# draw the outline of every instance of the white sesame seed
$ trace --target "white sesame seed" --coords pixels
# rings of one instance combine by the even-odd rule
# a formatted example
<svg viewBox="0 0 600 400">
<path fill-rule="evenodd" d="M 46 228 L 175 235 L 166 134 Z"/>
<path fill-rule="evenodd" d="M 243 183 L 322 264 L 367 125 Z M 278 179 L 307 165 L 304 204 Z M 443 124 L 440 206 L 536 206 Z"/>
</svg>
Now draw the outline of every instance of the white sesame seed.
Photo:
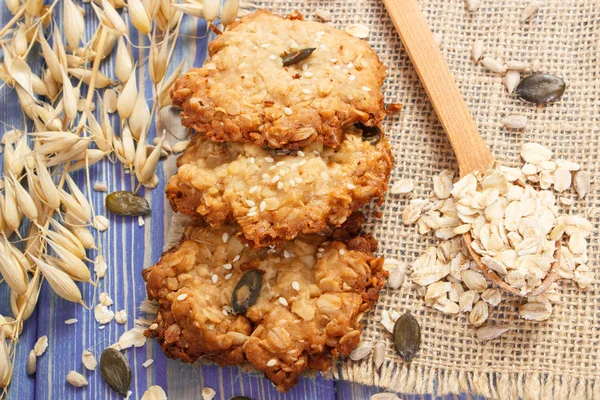
<svg viewBox="0 0 600 400">
<path fill-rule="evenodd" d="M 232 262 L 236 262 L 240 259 L 240 255 L 236 255 L 233 259 Z"/>
<path fill-rule="evenodd" d="M 305 157 L 305 153 L 303 151 L 299 150 L 298 149 L 297 154 L 299 157 Z"/>
<path fill-rule="evenodd" d="M 340 255 L 343 255 L 347 252 L 343 249 L 340 249 L 339 252 Z"/>
<path fill-rule="evenodd" d="M 232 268 L 232 264 L 228 263 L 227 263 L 223 265 L 223 268 L 227 270 L 231 270 Z"/>
<path fill-rule="evenodd" d="M 348 70 L 345 68 L 343 68 L 342 71 L 344 73 L 348 73 Z"/>
<path fill-rule="evenodd" d="M 275 175 L 271 180 L 271 183 L 275 183 L 279 181 L 280 180 L 280 176 L 279 175 Z"/>
<path fill-rule="evenodd" d="M 250 212 L 256 212 L 257 210 L 257 208 L 258 207 L 254 206 L 252 207 L 247 211 Z"/>
<path fill-rule="evenodd" d="M 272 254 L 276 253 L 276 250 L 271 248 L 267 250 L 267 254 Z"/>
<path fill-rule="evenodd" d="M 229 238 L 229 236 L 227 232 L 225 232 L 224 234 L 223 232 L 222 239 L 223 243 L 227 243 L 227 242 Z"/>
<path fill-rule="evenodd" d="M 325 31 L 319 31 L 314 34 L 317 36 L 323 36 L 325 33 Z"/>
<path fill-rule="evenodd" d="M 310 90 L 308 89 L 302 89 L 302 92 L 305 94 L 310 94 Z"/>
<path fill-rule="evenodd" d="M 319 157 L 321 155 L 319 151 L 315 150 L 313 152 L 314 155 Z"/>
<path fill-rule="evenodd" d="M 79 321 L 75 318 L 70 318 L 72 319 L 68 319 L 63 322 L 67 325 L 69 325 L 74 324 Z"/>
<path fill-rule="evenodd" d="M 153 363 L 153 359 L 148 359 L 143 363 L 142 364 L 143 367 L 147 368 Z"/>
<path fill-rule="evenodd" d="M 318 248 L 318 252 L 323 252 L 326 250 L 324 248 L 320 247 Z"/>
<path fill-rule="evenodd" d="M 251 194 L 257 191 L 258 190 L 258 186 L 254 186 L 249 189 L 249 193 Z"/>
<path fill-rule="evenodd" d="M 337 62 L 337 59 L 336 58 L 332 58 L 331 57 L 330 62 L 335 63 Z"/>
<path fill-rule="evenodd" d="M 270 175 L 269 175 L 266 173 L 265 172 L 262 176 L 263 181 L 264 180 L 268 180 L 270 179 Z"/>
<path fill-rule="evenodd" d="M 354 66 L 355 65 L 351 62 L 349 63 L 348 63 L 347 67 L 348 69 L 352 69 Z"/>
<path fill-rule="evenodd" d="M 262 213 L 266 208 L 266 203 L 264 200 L 260 203 L 259 208 Z"/>
<path fill-rule="evenodd" d="M 272 359 L 270 360 L 266 363 L 267 368 L 268 367 L 272 367 L 276 365 L 277 364 L 277 360 L 276 359 Z"/>
<path fill-rule="evenodd" d="M 156 330 L 158 328 L 158 324 L 156 323 L 154 323 L 150 325 L 148 329 L 151 330 Z"/>
<path fill-rule="evenodd" d="M 303 74 L 303 76 L 307 78 L 311 78 L 313 75 L 314 74 L 308 71 L 305 71 Z"/>
<path fill-rule="evenodd" d="M 269 43 L 265 43 L 261 45 L 262 48 L 266 48 L 270 47 L 270 44 Z"/>
<path fill-rule="evenodd" d="M 279 297 L 279 301 L 282 305 L 287 307 L 288 305 L 288 303 L 286 299 L 282 297 Z"/>
<path fill-rule="evenodd" d="M 283 107 L 285 108 L 283 110 L 286 115 L 292 115 L 293 112 L 291 108 L 287 107 Z"/>
<path fill-rule="evenodd" d="M 298 43 L 293 40 L 292 40 L 289 45 L 291 49 L 292 48 L 294 49 L 299 47 Z"/>
<path fill-rule="evenodd" d="M 284 250 L 283 254 L 285 259 L 290 258 L 290 255 L 288 251 L 286 250 Z"/>
<path fill-rule="evenodd" d="M 273 165 L 269 167 L 269 171 L 273 171 L 277 168 L 275 167 L 277 166 Z"/>
<path fill-rule="evenodd" d="M 296 182 L 292 179 L 289 180 L 289 184 L 291 187 L 295 187 Z"/>
<path fill-rule="evenodd" d="M 279 166 L 285 165 L 286 162 L 284 161 L 279 161 L 274 165 Z"/>
<path fill-rule="evenodd" d="M 306 160 L 301 160 L 298 164 L 298 166 L 301 166 L 305 164 L 306 162 Z"/>
<path fill-rule="evenodd" d="M 225 280 L 227 280 L 231 279 L 232 275 L 231 273 L 228 274 L 224 276 Z"/>
<path fill-rule="evenodd" d="M 222 309 L 222 313 L 226 316 L 228 316 L 228 311 L 226 309 Z"/>
<path fill-rule="evenodd" d="M 218 280 L 218 276 L 215 274 L 213 274 L 211 279 L 213 283 L 216 283 Z"/>
<path fill-rule="evenodd" d="M 283 169 L 280 169 L 278 173 L 279 173 L 279 175 L 283 177 L 284 176 L 285 176 L 287 172 Z"/>
<path fill-rule="evenodd" d="M 246 204 L 251 207 L 254 207 L 255 206 L 255 202 L 251 200 L 246 200 Z"/>
<path fill-rule="evenodd" d="M 252 217 L 257 216 L 257 212 L 255 211 L 249 211 L 247 214 L 248 217 Z"/>
<path fill-rule="evenodd" d="M 293 281 L 291 285 L 294 290 L 298 291 L 300 290 L 300 286 L 298 282 L 297 281 Z"/>
<path fill-rule="evenodd" d="M 356 188 L 356 186 L 354 184 L 350 183 L 349 183 L 346 185 L 349 190 L 352 190 Z"/>
<path fill-rule="evenodd" d="M 368 92 L 372 90 L 368 87 L 366 86 L 363 86 L 362 89 L 363 91 Z"/>
<path fill-rule="evenodd" d="M 249 160 L 250 163 L 253 164 L 255 163 L 255 159 L 254 157 L 250 157 Z"/>
<path fill-rule="evenodd" d="M 307 70 L 308 66 L 306 63 L 302 65 L 302 70 L 305 71 Z"/>
<path fill-rule="evenodd" d="M 301 177 L 297 177 L 293 179 L 295 180 L 295 182 L 299 184 L 302 183 L 302 179 Z"/>
<path fill-rule="evenodd" d="M 355 76 L 351 74 L 349 77 L 350 82 L 351 81 L 355 80 L 356 77 Z"/>
<path fill-rule="evenodd" d="M 271 56 L 270 54 L 268 58 L 271 60 L 276 60 L 278 57 L 277 56 L 272 54 Z"/>
<path fill-rule="evenodd" d="M 265 157 L 265 161 L 270 162 L 268 163 L 273 163 L 274 161 L 274 159 L 273 158 L 268 156 L 269 157 Z"/>
<path fill-rule="evenodd" d="M 283 189 L 283 185 L 284 186 L 282 182 L 281 181 L 277 183 L 277 189 L 279 189 L 279 190 Z"/>
<path fill-rule="evenodd" d="M 188 294 L 184 293 L 177 296 L 177 300 L 180 301 L 181 301 L 185 300 L 188 296 Z"/>
</svg>

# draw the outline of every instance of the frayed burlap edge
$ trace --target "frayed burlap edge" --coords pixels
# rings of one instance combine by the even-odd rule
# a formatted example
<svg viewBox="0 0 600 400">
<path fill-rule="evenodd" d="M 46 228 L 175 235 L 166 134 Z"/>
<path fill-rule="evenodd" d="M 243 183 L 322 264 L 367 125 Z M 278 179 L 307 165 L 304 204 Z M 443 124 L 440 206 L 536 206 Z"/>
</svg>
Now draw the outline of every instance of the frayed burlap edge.
<svg viewBox="0 0 600 400">
<path fill-rule="evenodd" d="M 511 372 L 461 372 L 451 371 L 446 367 L 428 367 L 409 364 L 397 366 L 392 363 L 384 364 L 379 372 L 361 367 L 354 367 L 346 363 L 336 363 L 331 374 L 333 378 L 382 387 L 387 391 L 393 391 L 406 394 L 426 394 L 440 396 L 467 393 L 474 395 L 482 395 L 489 399 L 510 400 L 522 399 L 527 400 L 563 399 L 576 400 L 595 400 L 600 399 L 600 378 L 589 379 L 549 373 L 531 373 L 527 374 Z"/>
</svg>

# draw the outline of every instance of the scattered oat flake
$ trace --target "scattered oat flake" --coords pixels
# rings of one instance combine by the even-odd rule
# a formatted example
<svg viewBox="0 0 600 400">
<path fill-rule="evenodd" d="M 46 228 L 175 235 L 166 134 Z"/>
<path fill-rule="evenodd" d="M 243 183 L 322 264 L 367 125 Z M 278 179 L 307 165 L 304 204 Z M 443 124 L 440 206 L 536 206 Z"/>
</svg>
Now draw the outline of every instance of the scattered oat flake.
<svg viewBox="0 0 600 400">
<path fill-rule="evenodd" d="M 97 322 L 101 324 L 106 324 L 110 322 L 114 319 L 114 312 L 110 310 L 105 306 L 101 304 L 99 304 L 94 307 L 94 316 Z"/>
<path fill-rule="evenodd" d="M 390 189 L 390 193 L 393 194 L 406 194 L 412 192 L 414 188 L 414 181 L 410 179 L 401 179 L 394 183 Z"/>
<path fill-rule="evenodd" d="M 79 321 L 75 318 L 70 318 L 72 319 L 68 319 L 63 322 L 67 325 L 71 325 L 76 323 Z"/>
<path fill-rule="evenodd" d="M 32 350 L 31 350 L 28 356 L 27 361 L 27 372 L 29 375 L 33 375 L 36 373 L 37 367 L 37 357 L 34 351 Z"/>
<path fill-rule="evenodd" d="M 102 292 L 99 296 L 99 304 L 100 304 L 107 307 L 113 304 L 113 301 L 111 297 L 106 292 Z"/>
<path fill-rule="evenodd" d="M 315 15 L 320 19 L 326 22 L 330 22 L 332 19 L 332 15 L 330 11 L 321 8 L 317 8 L 315 11 Z"/>
<path fill-rule="evenodd" d="M 154 386 L 149 387 L 144 393 L 141 399 L 142 400 L 167 400 L 167 397 L 165 392 L 162 387 L 161 387 L 157 385 L 152 385 Z"/>
<path fill-rule="evenodd" d="M 128 318 L 127 315 L 126 310 L 119 310 L 115 315 L 115 321 L 119 324 L 124 324 L 126 323 Z"/>
<path fill-rule="evenodd" d="M 506 332 L 510 330 L 510 328 L 499 326 L 495 326 L 489 325 L 491 326 L 485 326 L 477 329 L 476 331 L 477 339 L 480 341 L 484 341 L 496 339 Z"/>
<path fill-rule="evenodd" d="M 37 357 L 39 357 L 44 354 L 48 346 L 48 339 L 46 335 L 39 337 L 34 346 L 33 350 Z"/>
<path fill-rule="evenodd" d="M 132 347 L 141 347 L 146 343 L 147 339 L 144 335 L 144 328 L 137 326 L 130 330 L 123 333 L 116 344 L 118 349 L 120 350 Z"/>
<path fill-rule="evenodd" d="M 362 39 L 367 38 L 369 35 L 369 29 L 366 25 L 362 24 L 358 23 L 360 24 L 353 24 L 346 27 L 345 30 L 346 32 L 355 37 Z"/>
<path fill-rule="evenodd" d="M 202 399 L 205 400 L 212 400 L 216 395 L 216 391 L 213 389 L 208 387 L 204 387 L 202 390 Z"/>
</svg>

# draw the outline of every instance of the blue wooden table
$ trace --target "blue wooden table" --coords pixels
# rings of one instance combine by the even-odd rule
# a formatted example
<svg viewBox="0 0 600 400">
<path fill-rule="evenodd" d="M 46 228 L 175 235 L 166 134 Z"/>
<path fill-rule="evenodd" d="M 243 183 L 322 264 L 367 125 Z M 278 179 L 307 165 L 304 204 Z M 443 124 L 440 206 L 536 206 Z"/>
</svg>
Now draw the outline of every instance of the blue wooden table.
<svg viewBox="0 0 600 400">
<path fill-rule="evenodd" d="M 97 289 L 88 284 L 80 284 L 85 303 L 93 308 L 100 292 L 107 292 L 114 301 L 110 309 L 114 311 L 126 310 L 129 319 L 124 326 L 113 321 L 102 328 L 94 319 L 93 311 L 63 300 L 54 294 L 46 283 L 43 288 L 36 311 L 25 324 L 16 355 L 13 380 L 8 393 L 10 399 L 116 399 L 123 398 L 108 387 L 98 371 L 85 371 L 81 361 L 82 352 L 87 349 L 99 359 L 103 349 L 116 342 L 120 335 L 134 326 L 134 320 L 139 314 L 137 308 L 146 296 L 141 271 L 160 259 L 169 223 L 170 209 L 165 200 L 164 189 L 167 179 L 174 171 L 174 155 L 157 169 L 160 183 L 156 189 L 140 191 L 151 204 L 153 214 L 145 219 L 145 225 L 139 226 L 137 219 L 119 217 L 107 213 L 104 204 L 105 193 L 90 192 L 96 214 L 105 215 L 110 218 L 110 228 L 104 233 L 93 232 L 108 264 L 107 276 L 100 281 Z M 217 391 L 216 399 L 227 399 L 235 395 L 244 395 L 257 399 L 345 399 L 366 399 L 382 390 L 341 381 L 334 381 L 321 376 L 301 378 L 298 385 L 285 394 L 278 393 L 272 384 L 260 374 L 245 372 L 238 368 L 219 368 L 215 366 L 192 366 L 166 359 L 156 341 L 149 341 L 144 347 L 124 350 L 133 370 L 132 399 L 139 399 L 150 385 L 162 385 L 170 399 L 201 399 L 202 387 L 210 387 Z M 182 59 L 186 60 L 185 70 L 193 65 L 201 65 L 205 57 L 207 40 L 203 38 L 206 28 L 203 21 L 185 17 L 180 39 L 171 64 L 171 71 Z M 131 178 L 119 163 L 113 164 L 106 160 L 90 168 L 90 182 L 103 181 L 108 185 L 108 193 L 119 190 L 135 190 Z M 12 126 L 21 129 L 26 127 L 13 90 L 4 85 L 0 92 L 0 120 L 6 124 L 0 128 L 1 133 Z M 39 336 L 48 335 L 49 346 L 45 354 L 38 359 L 36 376 L 28 376 L 26 372 L 26 357 Z M 66 383 L 66 375 L 71 369 L 84 374 L 89 382 L 87 387 L 75 388 Z M 0 314 L 11 315 L 6 283 L 0 286 Z M 143 64 L 138 74 L 138 82 L 143 82 L 146 98 L 152 99 L 152 88 Z M 130 36 L 132 46 L 148 45 L 148 41 L 132 30 Z M 110 58 L 102 64 L 102 69 L 108 76 L 113 77 L 114 59 Z M 11 16 L 3 3 L 0 7 L 0 26 L 4 26 Z M 28 61 L 39 68 L 42 62 L 33 52 Z M 85 175 L 81 171 L 73 176 L 79 184 L 85 184 Z M 87 25 L 85 39 L 91 37 L 96 25 Z M 69 326 L 63 322 L 73 317 L 79 321 Z M 88 251 L 88 257 L 93 260 L 99 251 Z M 152 358 L 153 362 L 147 369 L 141 364 Z M 150 141 L 155 135 L 153 125 L 150 131 Z M 401 395 L 402 398 L 423 398 L 418 396 Z M 62 24 L 61 17 L 57 14 L 55 23 Z M 87 11 L 91 12 L 89 5 L 83 4 Z"/>
</svg>

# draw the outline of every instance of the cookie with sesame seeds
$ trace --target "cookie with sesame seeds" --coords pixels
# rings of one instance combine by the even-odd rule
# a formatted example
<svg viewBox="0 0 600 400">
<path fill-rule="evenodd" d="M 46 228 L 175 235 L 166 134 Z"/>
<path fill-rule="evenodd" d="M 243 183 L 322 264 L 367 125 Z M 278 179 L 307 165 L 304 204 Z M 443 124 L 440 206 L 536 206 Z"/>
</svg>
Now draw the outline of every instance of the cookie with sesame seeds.
<svg viewBox="0 0 600 400">
<path fill-rule="evenodd" d="M 258 145 L 276 148 L 296 149 L 313 142 L 335 147 L 340 144 L 344 127 L 360 122 L 368 126 L 377 126 L 383 118 L 384 107 L 381 89 L 386 74 L 384 66 L 366 41 L 354 37 L 329 25 L 313 21 L 304 21 L 299 13 L 284 18 L 265 11 L 258 11 L 232 24 L 209 45 L 209 58 L 202 68 L 192 69 L 177 81 L 171 93 L 174 104 L 182 108 L 181 116 L 183 124 L 207 135 L 211 140 L 231 142 L 252 142 Z"/>
<path fill-rule="evenodd" d="M 200 359 L 213 361 L 221 365 L 234 365 L 248 362 L 267 376 L 280 391 L 286 391 L 298 382 L 298 377 L 306 370 L 325 370 L 329 368 L 332 356 L 347 355 L 358 345 L 362 329 L 362 315 L 371 309 L 387 276 L 382 259 L 372 255 L 377 244 L 371 236 L 359 234 L 361 215 L 356 214 L 349 219 L 353 222 L 326 235 L 303 235 L 277 249 L 252 249 L 243 245 L 234 234 L 236 227 L 224 226 L 216 228 L 193 224 L 187 227 L 181 243 L 175 248 L 165 253 L 157 264 L 143 271 L 149 299 L 158 301 L 159 307 L 152 329 L 145 332 L 147 336 L 157 338 L 167 356 L 190 364 Z M 238 299 L 242 290 L 252 293 L 258 287 L 254 303 L 236 313 L 234 299 Z M 246 289 L 235 290 L 244 276 L 254 274 L 258 279 Z"/>
<path fill-rule="evenodd" d="M 382 199 L 388 185 L 389 175 L 393 166 L 393 158 L 389 144 L 380 128 L 346 128 L 338 148 L 326 147 L 319 143 L 313 143 L 300 150 L 285 151 L 259 147 L 251 143 L 219 143 L 211 141 L 202 134 L 194 134 L 188 147 L 178 161 L 178 170 L 168 183 L 166 193 L 174 210 L 216 226 L 235 222 L 239 227 L 239 235 L 253 247 L 276 245 L 286 240 L 290 240 L 302 233 L 320 232 L 328 227 L 341 225 L 348 216 L 374 198 Z"/>
</svg>

